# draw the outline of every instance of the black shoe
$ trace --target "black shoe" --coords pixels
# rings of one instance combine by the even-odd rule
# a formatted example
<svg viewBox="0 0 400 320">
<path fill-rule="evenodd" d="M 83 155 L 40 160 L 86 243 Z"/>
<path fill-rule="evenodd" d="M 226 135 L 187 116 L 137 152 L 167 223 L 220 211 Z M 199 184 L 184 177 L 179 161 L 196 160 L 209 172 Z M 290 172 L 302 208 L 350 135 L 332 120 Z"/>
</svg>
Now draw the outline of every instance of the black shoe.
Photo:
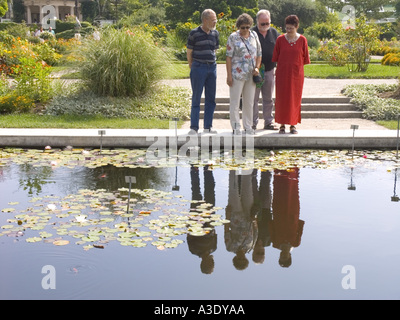
<svg viewBox="0 0 400 320">
<path fill-rule="evenodd" d="M 277 130 L 279 129 L 272 124 L 268 124 L 270 125 L 264 125 L 264 128 L 262 129 L 267 130 Z"/>
</svg>

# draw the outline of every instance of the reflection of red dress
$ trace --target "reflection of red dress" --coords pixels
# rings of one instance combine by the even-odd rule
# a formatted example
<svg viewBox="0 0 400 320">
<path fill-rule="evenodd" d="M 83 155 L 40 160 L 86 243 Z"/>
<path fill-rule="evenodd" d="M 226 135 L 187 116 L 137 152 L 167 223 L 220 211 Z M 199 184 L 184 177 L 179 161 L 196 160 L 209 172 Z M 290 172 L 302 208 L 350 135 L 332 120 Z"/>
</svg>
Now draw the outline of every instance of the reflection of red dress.
<svg viewBox="0 0 400 320">
<path fill-rule="evenodd" d="M 302 233 L 303 231 L 304 221 L 299 219 L 300 212 L 299 189 L 299 168 L 293 168 L 288 171 L 286 170 L 275 170 L 273 186 L 273 219 L 270 224 L 271 228 L 270 231 L 273 244 L 273 247 L 280 249 L 281 244 L 289 244 L 293 247 L 297 247 L 300 245 Z"/>
<path fill-rule="evenodd" d="M 275 122 L 282 124 L 286 124 L 295 125 L 301 122 L 301 103 L 304 80 L 304 65 L 310 63 L 307 40 L 304 36 L 300 35 L 299 39 L 294 43 L 289 43 L 285 37 L 285 35 L 281 35 L 277 39 L 274 49 L 272 60 L 273 62 L 277 62 L 276 77 L 276 88 L 275 111 Z"/>
</svg>

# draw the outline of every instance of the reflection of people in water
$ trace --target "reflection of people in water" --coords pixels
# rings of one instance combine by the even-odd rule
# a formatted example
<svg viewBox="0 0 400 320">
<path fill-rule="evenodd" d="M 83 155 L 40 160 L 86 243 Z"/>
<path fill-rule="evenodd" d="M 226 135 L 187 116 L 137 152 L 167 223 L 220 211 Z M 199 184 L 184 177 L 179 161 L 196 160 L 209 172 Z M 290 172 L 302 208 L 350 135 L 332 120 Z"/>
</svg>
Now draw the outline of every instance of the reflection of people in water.
<svg viewBox="0 0 400 320">
<path fill-rule="evenodd" d="M 245 255 L 253 249 L 257 236 L 257 227 L 254 202 L 254 197 L 252 181 L 253 175 L 249 172 L 245 172 L 249 174 L 240 175 L 237 171 L 233 170 L 229 174 L 229 183 L 228 204 L 226 208 L 226 218 L 231 221 L 229 224 L 225 224 L 224 229 L 225 230 L 224 237 L 227 251 L 235 253 L 236 255 L 233 259 L 233 263 L 236 269 L 241 270 L 246 269 L 249 263 Z"/>
<path fill-rule="evenodd" d="M 193 254 L 198 256 L 202 259 L 200 266 L 202 273 L 207 274 L 211 274 L 214 269 L 214 261 L 212 253 L 217 249 L 217 237 L 214 227 L 208 234 L 202 236 L 193 236 L 189 234 L 187 236 L 187 240 L 189 251 Z M 215 206 L 215 182 L 212 170 L 209 170 L 208 166 L 205 166 L 203 170 L 204 178 L 204 201 L 209 204 L 211 208 Z M 203 200 L 201 193 L 200 183 L 199 168 L 192 166 L 190 172 L 191 179 L 192 199 L 199 201 Z M 192 202 L 191 207 L 191 211 L 196 211 L 197 202 Z M 203 227 L 213 227 L 207 223 Z"/>
<path fill-rule="evenodd" d="M 252 258 L 254 263 L 258 264 L 262 264 L 265 259 L 265 247 L 271 246 L 271 239 L 269 231 L 269 224 L 272 219 L 271 205 L 272 201 L 271 183 L 272 173 L 271 171 L 261 171 L 260 176 L 261 174 L 259 189 L 257 183 L 257 170 L 253 170 L 253 179 L 254 201 L 258 209 L 257 217 L 258 235 L 253 251 L 253 255 Z"/>
<path fill-rule="evenodd" d="M 299 169 L 297 168 L 287 170 L 275 170 L 273 186 L 273 201 L 272 205 L 273 211 L 273 219 L 270 223 L 270 230 L 273 247 L 281 250 L 279 261 L 280 267 L 288 267 L 292 264 L 291 253 L 292 247 L 298 247 L 300 244 L 304 225 L 304 221 L 299 219 L 300 212 L 299 189 Z"/>
</svg>

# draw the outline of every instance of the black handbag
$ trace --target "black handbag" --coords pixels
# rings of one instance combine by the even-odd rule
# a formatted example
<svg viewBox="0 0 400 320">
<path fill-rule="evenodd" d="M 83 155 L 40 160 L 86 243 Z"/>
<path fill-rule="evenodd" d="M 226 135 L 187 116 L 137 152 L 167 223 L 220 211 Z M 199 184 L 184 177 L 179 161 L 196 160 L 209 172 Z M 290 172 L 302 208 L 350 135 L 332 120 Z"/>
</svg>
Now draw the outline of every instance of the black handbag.
<svg viewBox="0 0 400 320">
<path fill-rule="evenodd" d="M 253 74 L 253 81 L 256 83 L 262 83 L 264 80 L 261 75 L 262 74 L 259 74 L 255 76 Z"/>
</svg>

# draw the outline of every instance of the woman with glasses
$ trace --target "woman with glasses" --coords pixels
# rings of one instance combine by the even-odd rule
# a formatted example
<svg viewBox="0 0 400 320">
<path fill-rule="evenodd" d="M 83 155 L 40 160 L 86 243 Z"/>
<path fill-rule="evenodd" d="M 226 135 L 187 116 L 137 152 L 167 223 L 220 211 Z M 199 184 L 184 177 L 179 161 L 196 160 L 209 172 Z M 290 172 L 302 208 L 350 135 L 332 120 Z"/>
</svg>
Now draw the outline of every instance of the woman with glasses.
<svg viewBox="0 0 400 320">
<path fill-rule="evenodd" d="M 243 14 L 238 17 L 236 23 L 237 31 L 233 32 L 229 37 L 227 43 L 226 61 L 227 75 L 227 83 L 230 88 L 230 121 L 234 134 L 241 134 L 240 116 L 239 111 L 240 99 L 242 95 L 242 121 L 245 134 L 254 135 L 254 130 L 252 129 L 253 119 L 253 105 L 256 85 L 253 79 L 253 75 L 258 75 L 262 57 L 261 46 L 257 34 L 249 29 L 253 26 L 253 20 L 249 14 Z"/>
<path fill-rule="evenodd" d="M 301 104 L 304 79 L 304 65 L 310 63 L 307 40 L 304 36 L 297 33 L 299 25 L 299 18 L 295 15 L 290 15 L 285 19 L 286 29 L 286 33 L 278 37 L 275 46 L 272 59 L 273 62 L 277 62 L 276 75 L 275 121 L 281 124 L 279 133 L 285 134 L 285 125 L 290 124 L 290 133 L 297 134 L 296 125 L 301 122 Z"/>
</svg>

